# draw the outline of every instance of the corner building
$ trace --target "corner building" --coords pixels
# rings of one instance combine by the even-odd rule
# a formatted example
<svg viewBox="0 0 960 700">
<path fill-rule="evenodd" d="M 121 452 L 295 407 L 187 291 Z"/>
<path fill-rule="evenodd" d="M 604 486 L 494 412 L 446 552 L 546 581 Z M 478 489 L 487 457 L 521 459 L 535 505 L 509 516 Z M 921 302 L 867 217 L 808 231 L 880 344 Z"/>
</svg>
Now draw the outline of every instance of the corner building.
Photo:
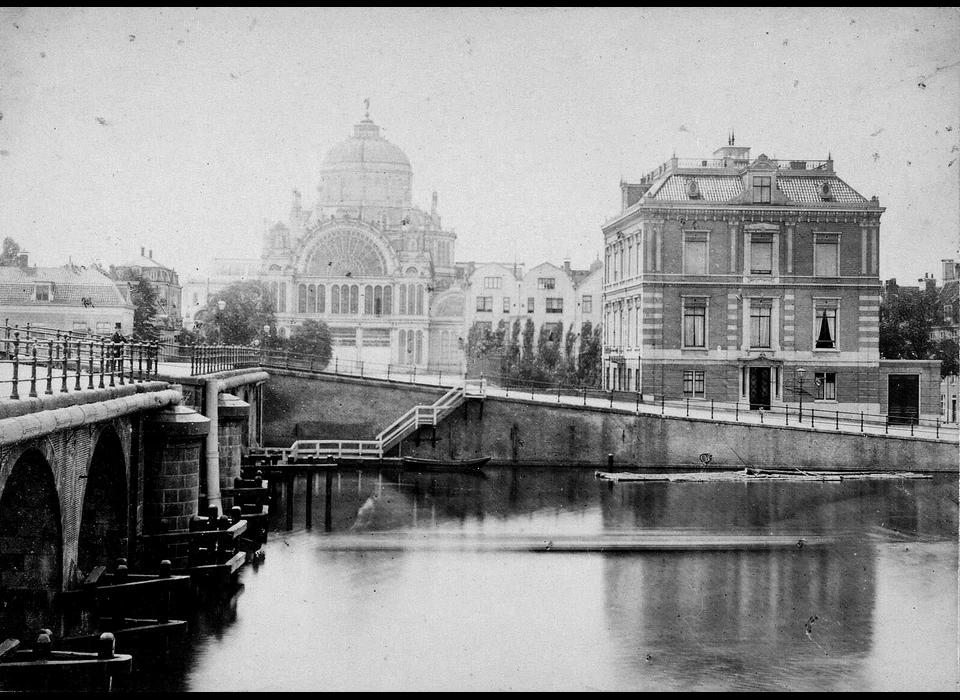
<svg viewBox="0 0 960 700">
<path fill-rule="evenodd" d="M 732 142 L 704 160 L 671 159 L 636 183 L 622 183 L 622 213 L 603 226 L 605 245 L 603 377 L 605 388 L 684 398 L 748 403 L 753 410 L 799 401 L 832 411 L 881 412 L 881 406 L 911 414 L 930 414 L 933 398 L 919 396 L 930 367 L 919 368 L 917 391 L 903 398 L 891 372 L 907 372 L 901 367 L 883 368 L 878 348 L 881 287 L 878 273 L 881 206 L 875 197 L 868 201 L 835 174 L 833 161 L 750 159 L 750 148 L 736 146 Z"/>
<path fill-rule="evenodd" d="M 303 208 L 300 193 L 295 191 L 288 222 L 275 224 L 264 233 L 260 277 L 275 299 L 277 333 L 287 337 L 296 326 L 309 319 L 322 320 L 330 327 L 336 360 L 398 365 L 443 371 L 462 371 L 462 351 L 459 344 L 464 320 L 464 296 L 454 271 L 455 233 L 442 227 L 434 192 L 429 213 L 412 205 L 412 168 L 404 151 L 380 136 L 380 129 L 368 116 L 354 127 L 354 135 L 327 152 L 321 167 L 316 206 L 311 210 Z"/>
</svg>

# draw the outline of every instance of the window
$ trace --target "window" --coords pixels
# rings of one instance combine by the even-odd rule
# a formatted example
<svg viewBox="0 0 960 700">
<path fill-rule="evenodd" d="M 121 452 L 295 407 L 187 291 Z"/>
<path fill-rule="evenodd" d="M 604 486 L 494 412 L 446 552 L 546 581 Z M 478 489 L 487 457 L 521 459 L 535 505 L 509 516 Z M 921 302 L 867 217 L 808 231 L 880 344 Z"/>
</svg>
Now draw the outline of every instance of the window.
<svg viewBox="0 0 960 700">
<path fill-rule="evenodd" d="M 705 397 L 705 375 L 704 371 L 688 370 L 683 372 L 683 395 L 690 397 Z"/>
<path fill-rule="evenodd" d="M 814 326 L 814 334 L 815 348 L 820 349 L 838 349 L 837 336 L 837 308 L 834 303 L 826 302 L 818 302 L 815 309 Z"/>
<path fill-rule="evenodd" d="M 582 300 L 582 312 L 588 314 L 592 313 L 592 295 L 583 295 Z"/>
<path fill-rule="evenodd" d="M 685 299 L 683 309 L 683 347 L 706 348 L 706 299 Z"/>
<path fill-rule="evenodd" d="M 753 176 L 753 202 L 759 204 L 767 204 L 771 203 L 772 184 L 772 178 L 769 176 Z"/>
<path fill-rule="evenodd" d="M 563 313 L 563 298 L 546 298 L 546 313 L 550 314 L 553 313 Z"/>
<path fill-rule="evenodd" d="M 87 333 L 89 329 L 88 324 L 84 321 L 72 321 L 72 331 L 82 333 Z"/>
<path fill-rule="evenodd" d="M 767 275 L 772 274 L 773 268 L 773 243 L 772 236 L 766 235 L 752 235 L 750 245 L 750 270 L 751 274 L 763 274 Z"/>
<path fill-rule="evenodd" d="M 114 330 L 113 324 L 110 322 L 97 321 L 96 326 L 96 333 L 99 335 L 105 335 L 110 334 L 111 331 Z"/>
<path fill-rule="evenodd" d="M 708 258 L 708 234 L 705 232 L 687 232 L 684 237 L 683 260 L 683 272 L 687 274 L 700 275 L 707 274 L 708 268 L 707 262 Z"/>
<path fill-rule="evenodd" d="M 484 277 L 484 289 L 500 289 L 502 282 L 502 277 Z"/>
<path fill-rule="evenodd" d="M 750 347 L 755 348 L 771 348 L 771 318 L 772 306 L 770 302 L 766 301 L 756 301 L 751 303 L 750 332 Z"/>
<path fill-rule="evenodd" d="M 477 297 L 476 311 L 481 312 L 493 312 L 493 297 Z"/>
<path fill-rule="evenodd" d="M 551 290 L 555 288 L 555 278 L 538 278 L 538 289 L 545 290 Z"/>
<path fill-rule="evenodd" d="M 503 313 L 510 313 L 511 309 L 511 302 L 510 297 L 503 297 Z"/>
<path fill-rule="evenodd" d="M 529 297 L 527 301 L 527 313 L 534 313 L 535 305 L 535 297 Z"/>
<path fill-rule="evenodd" d="M 544 332 L 548 341 L 555 342 L 562 340 L 562 323 L 544 323 L 543 326 Z"/>
<path fill-rule="evenodd" d="M 52 284 L 48 283 L 39 283 L 34 286 L 34 300 L 40 302 L 48 302 L 52 300 Z"/>
<path fill-rule="evenodd" d="M 839 275 L 839 265 L 838 258 L 839 242 L 837 234 L 815 234 L 814 251 L 814 274 L 818 276 L 835 277 Z"/>
<path fill-rule="evenodd" d="M 816 400 L 836 401 L 836 373 L 823 373 L 817 372 L 815 374 Z"/>
</svg>

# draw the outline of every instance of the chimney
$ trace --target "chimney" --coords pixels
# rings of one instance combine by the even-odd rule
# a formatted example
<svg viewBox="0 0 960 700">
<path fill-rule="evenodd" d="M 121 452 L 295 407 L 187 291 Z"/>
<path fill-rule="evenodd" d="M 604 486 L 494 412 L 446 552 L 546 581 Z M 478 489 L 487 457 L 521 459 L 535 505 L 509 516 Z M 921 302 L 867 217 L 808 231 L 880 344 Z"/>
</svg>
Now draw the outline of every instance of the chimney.
<svg viewBox="0 0 960 700">
<path fill-rule="evenodd" d="M 141 256 L 144 257 L 145 255 L 145 247 L 142 246 L 141 249 Z"/>
<path fill-rule="evenodd" d="M 18 267 L 22 268 L 26 268 L 29 266 L 28 261 L 28 253 L 25 251 L 20 251 L 17 256 L 16 261 Z"/>
<path fill-rule="evenodd" d="M 564 259 L 564 271 L 569 275 L 571 272 L 571 262 L 569 258 Z"/>
</svg>

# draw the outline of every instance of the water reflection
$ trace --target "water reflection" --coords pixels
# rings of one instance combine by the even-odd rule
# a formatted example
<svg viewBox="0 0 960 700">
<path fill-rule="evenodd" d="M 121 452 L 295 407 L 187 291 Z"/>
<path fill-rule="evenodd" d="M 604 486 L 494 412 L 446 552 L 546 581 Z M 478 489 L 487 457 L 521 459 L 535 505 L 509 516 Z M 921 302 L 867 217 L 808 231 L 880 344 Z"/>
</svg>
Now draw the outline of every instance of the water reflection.
<svg viewBox="0 0 960 700">
<path fill-rule="evenodd" d="M 265 564 L 242 573 L 243 595 L 200 616 L 180 665 L 169 663 L 161 688 L 203 690 L 830 690 L 957 689 L 957 479 L 823 483 L 672 483 L 618 484 L 597 481 L 590 469 L 486 469 L 488 477 L 346 470 L 313 480 L 313 530 L 305 530 L 306 480 L 295 482 L 293 531 L 272 531 Z M 783 550 L 621 554 L 548 554 L 497 550 L 496 544 L 521 536 L 609 537 L 670 534 L 786 534 L 830 538 L 830 545 Z M 450 550 L 334 551 L 328 544 L 360 535 L 369 537 L 458 538 L 459 546 Z M 271 513 L 275 529 L 287 522 L 283 495 Z"/>
</svg>

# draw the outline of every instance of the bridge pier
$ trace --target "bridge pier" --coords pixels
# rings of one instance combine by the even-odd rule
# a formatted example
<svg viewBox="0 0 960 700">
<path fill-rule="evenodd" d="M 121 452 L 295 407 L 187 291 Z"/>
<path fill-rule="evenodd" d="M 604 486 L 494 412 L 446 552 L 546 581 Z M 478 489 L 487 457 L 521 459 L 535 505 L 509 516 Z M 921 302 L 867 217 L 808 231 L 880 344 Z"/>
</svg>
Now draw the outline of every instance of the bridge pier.
<svg viewBox="0 0 960 700">
<path fill-rule="evenodd" d="M 221 490 L 233 488 L 236 479 L 241 476 L 242 451 L 247 441 L 249 419 L 251 412 L 250 404 L 230 394 L 220 393 L 217 399 L 217 416 L 219 484 Z M 231 496 L 221 496 L 222 506 L 221 512 L 228 513 L 234 504 Z M 215 505 L 208 497 L 207 506 Z"/>
<path fill-rule="evenodd" d="M 198 516 L 201 455 L 203 446 L 210 429 L 210 420 L 185 406 L 172 406 L 159 412 L 144 422 L 145 449 L 144 534 L 149 535 L 188 531 L 191 519 Z M 186 539 L 181 546 L 172 545 L 173 551 L 167 552 L 164 557 L 172 561 L 174 568 L 185 568 L 187 559 Z"/>
</svg>

